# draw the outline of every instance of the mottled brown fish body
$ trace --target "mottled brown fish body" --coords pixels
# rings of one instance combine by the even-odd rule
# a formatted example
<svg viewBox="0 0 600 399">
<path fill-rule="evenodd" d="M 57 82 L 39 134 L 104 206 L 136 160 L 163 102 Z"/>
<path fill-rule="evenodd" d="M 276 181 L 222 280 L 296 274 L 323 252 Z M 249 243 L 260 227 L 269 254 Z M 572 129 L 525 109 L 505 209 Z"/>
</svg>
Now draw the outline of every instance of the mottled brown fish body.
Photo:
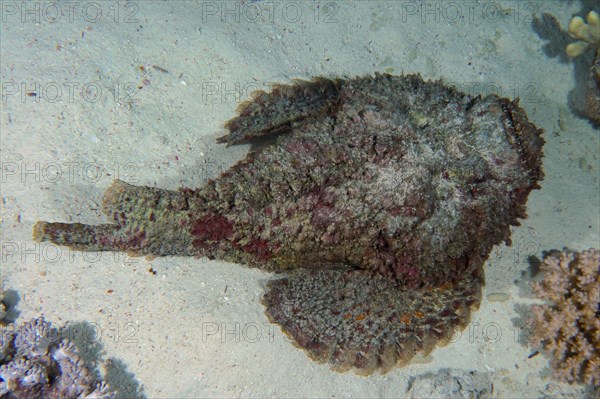
<svg viewBox="0 0 600 399">
<path fill-rule="evenodd" d="M 524 111 L 515 103 L 492 95 L 485 98 L 467 96 L 438 82 L 423 82 L 419 76 L 378 75 L 347 80 L 322 78 L 276 86 L 271 93 L 259 92 L 239 108 L 239 116 L 225 124 L 231 133 L 219 140 L 230 145 L 275 137 L 277 141 L 261 148 L 200 189 L 171 191 L 147 187 L 136 187 L 117 180 L 106 192 L 103 207 L 114 223 L 99 226 L 38 222 L 33 237 L 86 250 L 121 250 L 141 255 L 193 255 L 233 261 L 284 274 L 272 282 L 263 300 L 270 319 L 279 324 L 315 360 L 328 362 L 337 370 L 353 369 L 365 374 L 408 361 L 416 352 L 426 353 L 468 321 L 470 309 L 478 305 L 483 277 L 483 264 L 495 244 L 509 240 L 510 226 L 525 216 L 526 197 L 544 176 L 541 169 L 542 145 L 541 131 L 528 121 Z"/>
</svg>

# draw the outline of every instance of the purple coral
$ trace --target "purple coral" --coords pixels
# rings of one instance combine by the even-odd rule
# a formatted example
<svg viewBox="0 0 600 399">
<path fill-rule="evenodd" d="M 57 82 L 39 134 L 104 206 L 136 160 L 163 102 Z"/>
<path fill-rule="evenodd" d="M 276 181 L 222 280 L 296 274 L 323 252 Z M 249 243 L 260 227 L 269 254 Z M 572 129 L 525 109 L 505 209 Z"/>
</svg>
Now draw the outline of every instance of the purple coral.
<svg viewBox="0 0 600 399">
<path fill-rule="evenodd" d="M 68 341 L 59 337 L 59 330 L 42 318 L 38 318 L 25 323 L 15 332 L 2 333 L 0 349 L 0 397 L 15 399 L 108 399 L 114 397 L 114 393 L 104 382 L 96 383 L 83 361 L 79 356 L 74 345 Z"/>
<path fill-rule="evenodd" d="M 29 322 L 22 325 L 18 333 L 14 339 L 14 344 L 18 351 L 17 356 L 26 358 L 30 358 L 47 355 L 50 345 L 58 341 L 58 330 L 51 323 L 47 322 L 42 318 L 38 319 L 33 319 Z"/>
<path fill-rule="evenodd" d="M 533 306 L 533 320 L 534 326 L 533 339 L 552 355 L 552 363 L 555 377 L 568 382 L 580 382 L 593 385 L 600 383 L 600 250 L 590 249 L 581 252 L 561 251 L 550 251 L 544 258 L 540 269 L 545 272 L 543 281 L 532 283 L 532 288 L 539 298 L 549 301 L 548 305 Z"/>
</svg>

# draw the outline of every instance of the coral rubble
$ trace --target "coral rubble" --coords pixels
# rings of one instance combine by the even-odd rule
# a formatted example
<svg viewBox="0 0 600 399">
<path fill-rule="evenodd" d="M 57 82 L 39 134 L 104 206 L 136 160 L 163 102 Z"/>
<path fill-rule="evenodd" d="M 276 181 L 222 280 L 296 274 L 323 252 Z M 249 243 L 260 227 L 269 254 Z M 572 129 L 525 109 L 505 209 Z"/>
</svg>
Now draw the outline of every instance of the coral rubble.
<svg viewBox="0 0 600 399">
<path fill-rule="evenodd" d="M 97 383 L 79 356 L 76 348 L 69 340 L 60 338 L 59 330 L 50 323 L 41 318 L 26 322 L 15 331 L 4 329 L 0 338 L 0 397 L 8 399 L 104 399 L 113 398 L 114 394 L 106 383 L 102 382 Z"/>
<path fill-rule="evenodd" d="M 595 385 L 600 383 L 600 250 L 590 249 L 582 252 L 554 251 L 546 254 L 540 268 L 545 272 L 543 281 L 532 283 L 532 287 L 537 296 L 551 303 L 535 306 L 533 310 L 533 341 L 539 344 L 552 355 L 552 364 L 555 376 L 564 381 L 571 382 L 579 382 Z"/>
<path fill-rule="evenodd" d="M 517 103 L 495 96 L 471 97 L 437 82 L 425 82 L 418 76 L 377 75 L 350 79 L 318 79 L 275 86 L 270 93 L 260 91 L 240 107 L 238 116 L 225 124 L 230 133 L 219 140 L 230 145 L 276 137 L 203 188 L 172 191 L 148 187 L 137 187 L 118 180 L 105 192 L 103 207 L 113 224 L 92 225 L 38 222 L 34 227 L 34 238 L 85 250 L 121 250 L 140 255 L 195 255 L 237 262 L 279 273 L 279 278 L 271 281 L 263 300 L 269 320 L 281 325 L 284 331 L 315 360 L 328 363 L 339 372 L 350 369 L 366 374 L 409 361 L 415 353 L 427 353 L 467 323 L 471 310 L 479 305 L 483 278 L 483 264 L 495 244 L 510 240 L 510 227 L 526 216 L 525 201 L 541 179 L 542 133 L 529 120 Z"/>
<path fill-rule="evenodd" d="M 483 399 L 491 399 L 499 397 L 494 392 L 494 384 L 493 379 L 490 375 L 474 371 L 467 371 L 455 369 L 443 369 L 435 373 L 429 373 L 411 378 L 407 392 L 401 396 L 412 399 L 433 398 L 472 399 L 472 398 Z"/>
</svg>

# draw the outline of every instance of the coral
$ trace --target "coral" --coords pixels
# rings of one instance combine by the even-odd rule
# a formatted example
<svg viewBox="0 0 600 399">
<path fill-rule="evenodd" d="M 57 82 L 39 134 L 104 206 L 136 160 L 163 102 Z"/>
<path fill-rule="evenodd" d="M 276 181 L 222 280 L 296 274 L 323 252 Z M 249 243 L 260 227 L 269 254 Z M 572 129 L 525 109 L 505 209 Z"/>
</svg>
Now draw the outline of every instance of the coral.
<svg viewBox="0 0 600 399">
<path fill-rule="evenodd" d="M 279 273 L 279 277 L 269 283 L 263 301 L 269 319 L 280 325 L 309 356 L 340 371 L 352 369 L 364 375 L 409 361 L 416 352 L 426 353 L 468 322 L 470 311 L 479 305 L 484 263 L 494 244 L 509 240 L 511 226 L 525 216 L 526 198 L 541 178 L 542 132 L 529 122 L 525 113 L 515 102 L 495 96 L 471 97 L 437 82 L 425 82 L 418 76 L 377 75 L 350 79 L 319 79 L 275 86 L 270 93 L 260 91 L 240 106 L 239 115 L 226 124 L 229 134 L 218 140 L 229 145 L 260 141 L 265 144 L 203 188 L 172 191 L 115 181 L 105 194 L 102 207 L 113 224 L 93 225 L 38 222 L 34 227 L 34 238 L 85 250 L 121 250 L 140 255 L 182 255 L 201 256 L 237 262 Z"/>
<path fill-rule="evenodd" d="M 580 253 L 567 251 L 554 251 L 547 253 L 541 265 L 541 270 L 545 272 L 543 282 L 532 282 L 532 287 L 537 296 L 550 302 L 546 305 L 538 305 L 533 307 L 533 341 L 539 344 L 552 355 L 552 364 L 556 378 L 569 382 L 581 382 L 594 385 L 600 383 L 600 250 L 590 249 Z"/>
<path fill-rule="evenodd" d="M 588 83 L 588 88 L 586 94 L 586 104 L 585 113 L 588 118 L 600 125 L 600 49 L 596 53 L 592 66 L 590 69 L 590 75 Z"/>
<path fill-rule="evenodd" d="M 582 54 L 589 48 L 595 48 L 594 58 L 585 90 L 585 106 L 581 106 L 581 112 L 588 118 L 597 124 L 600 124 L 600 17 L 598 13 L 594 11 L 590 11 L 586 17 L 587 24 L 582 17 L 577 16 L 572 19 L 569 24 L 569 35 L 579 40 L 566 46 L 566 53 L 569 57 L 573 58 Z"/>
<path fill-rule="evenodd" d="M 4 320 L 8 310 L 6 305 L 4 302 L 4 293 L 0 288 L 0 325 L 4 324 Z"/>
<path fill-rule="evenodd" d="M 5 330 L 0 337 L 0 397 L 15 399 L 104 399 L 113 398 L 114 394 L 104 382 L 97 383 L 81 360 L 75 347 L 69 340 L 60 338 L 59 330 L 50 323 L 41 318 L 26 322 L 14 332 Z"/>
<path fill-rule="evenodd" d="M 571 19 L 568 27 L 569 35 L 578 40 L 566 46 L 566 51 L 567 55 L 572 58 L 579 56 L 590 47 L 600 48 L 600 17 L 598 13 L 594 11 L 590 11 L 586 17 L 586 20 L 578 16 Z"/>
</svg>

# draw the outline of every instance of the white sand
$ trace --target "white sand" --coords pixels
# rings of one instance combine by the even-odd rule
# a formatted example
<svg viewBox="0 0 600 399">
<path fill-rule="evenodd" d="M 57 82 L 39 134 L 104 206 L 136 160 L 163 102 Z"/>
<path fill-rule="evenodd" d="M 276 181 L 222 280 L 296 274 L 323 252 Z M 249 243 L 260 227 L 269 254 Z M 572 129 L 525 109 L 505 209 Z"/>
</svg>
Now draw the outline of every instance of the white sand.
<svg viewBox="0 0 600 399">
<path fill-rule="evenodd" d="M 496 2 L 491 6 L 462 2 L 427 2 L 432 12 L 419 13 L 409 2 L 246 2 L 133 2 L 134 8 L 116 2 L 76 3 L 75 9 L 61 2 L 63 14 L 55 23 L 56 9 L 39 2 L 39 23 L 21 9 L 35 10 L 33 3 L 2 2 L 2 109 L 2 287 L 20 292 L 18 323 L 40 314 L 60 325 L 68 321 L 94 323 L 99 329 L 105 358 L 118 358 L 137 379 L 147 398 L 243 397 L 401 397 L 411 376 L 444 368 L 474 370 L 491 375 L 498 397 L 540 397 L 543 393 L 580 395 L 579 388 L 559 384 L 549 379 L 548 360 L 542 355 L 528 359 L 533 350 L 516 341 L 514 321 L 521 318 L 514 306 L 533 302 L 527 285 L 528 255 L 540 256 L 543 250 L 566 247 L 578 250 L 599 246 L 599 132 L 573 114 L 568 105 L 569 92 L 575 87 L 574 65 L 545 55 L 541 48 L 546 43 L 531 27 L 531 5 L 556 16 L 564 28 L 580 6 L 577 2 Z M 375 72 L 420 73 L 426 78 L 443 79 L 480 94 L 498 87 L 506 97 L 519 97 L 531 120 L 546 131 L 543 189 L 531 194 L 528 202 L 529 218 L 513 231 L 513 247 L 498 247 L 488 263 L 484 300 L 469 327 L 456 342 L 433 352 L 424 362 L 365 378 L 350 373 L 340 374 L 313 362 L 283 337 L 278 327 L 268 323 L 259 300 L 270 274 L 222 262 L 180 257 L 131 259 L 122 254 L 104 253 L 98 258 L 31 241 L 32 225 L 38 220 L 96 223 L 106 220 L 98 208 L 103 190 L 117 177 L 132 183 L 172 189 L 182 186 L 199 186 L 245 156 L 246 146 L 226 149 L 214 139 L 224 133 L 223 123 L 234 115 L 237 103 L 268 83 L 315 76 L 352 76 Z M 503 15 L 492 13 L 502 7 Z"/>
</svg>

